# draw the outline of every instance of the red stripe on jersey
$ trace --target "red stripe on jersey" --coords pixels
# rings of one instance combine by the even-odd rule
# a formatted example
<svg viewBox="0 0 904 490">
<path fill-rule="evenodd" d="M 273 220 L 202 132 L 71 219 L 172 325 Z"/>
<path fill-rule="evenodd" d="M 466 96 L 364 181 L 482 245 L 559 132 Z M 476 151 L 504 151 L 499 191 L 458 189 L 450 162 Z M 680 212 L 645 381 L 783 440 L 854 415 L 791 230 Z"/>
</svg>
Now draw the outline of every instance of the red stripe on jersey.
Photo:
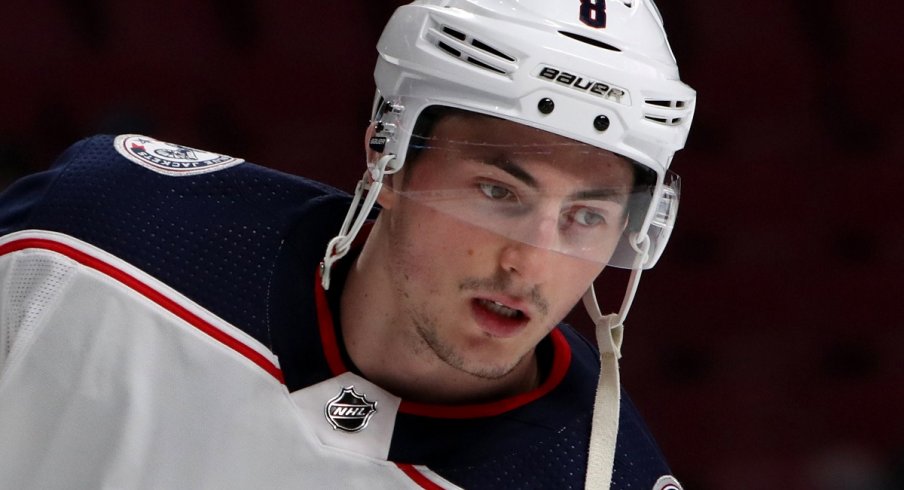
<svg viewBox="0 0 904 490">
<path fill-rule="evenodd" d="M 262 354 L 196 315 L 155 289 L 136 278 L 108 263 L 68 245 L 47 239 L 23 239 L 14 241 L 0 247 L 0 256 L 27 249 L 43 249 L 61 254 L 85 266 L 96 270 L 125 285 L 236 352 L 245 357 L 263 369 L 281 383 L 285 383 L 280 369 Z"/>
<path fill-rule="evenodd" d="M 322 277 L 320 271 L 315 276 L 315 297 L 317 314 L 321 339 L 324 349 L 324 354 L 331 372 L 335 376 L 342 374 L 348 370 L 341 357 L 331 312 L 321 280 Z"/>
<path fill-rule="evenodd" d="M 558 386 L 567 373 L 571 360 L 571 350 L 563 333 L 556 327 L 551 331 L 550 336 L 554 351 L 553 364 L 548 377 L 540 386 L 530 391 L 494 402 L 480 404 L 448 406 L 402 401 L 398 411 L 408 414 L 444 418 L 470 418 L 495 416 L 525 405 L 546 395 Z"/>
<path fill-rule="evenodd" d="M 424 489 L 431 490 L 443 490 L 443 488 L 429 479 L 414 467 L 413 465 L 407 464 L 396 463 L 397 466 L 412 480 Z"/>
<path fill-rule="evenodd" d="M 540 386 L 528 392 L 493 402 L 467 405 L 446 405 L 401 401 L 399 412 L 414 415 L 437 418 L 462 419 L 495 416 L 525 405 L 546 395 L 559 385 L 567 373 L 571 362 L 572 354 L 567 340 L 559 328 L 554 328 L 549 335 L 553 348 L 553 362 L 548 376 Z M 322 286 L 319 274 L 316 274 L 315 295 L 319 327 L 325 356 L 330 369 L 334 376 L 347 372 L 348 368 L 343 361 L 325 291 Z"/>
</svg>

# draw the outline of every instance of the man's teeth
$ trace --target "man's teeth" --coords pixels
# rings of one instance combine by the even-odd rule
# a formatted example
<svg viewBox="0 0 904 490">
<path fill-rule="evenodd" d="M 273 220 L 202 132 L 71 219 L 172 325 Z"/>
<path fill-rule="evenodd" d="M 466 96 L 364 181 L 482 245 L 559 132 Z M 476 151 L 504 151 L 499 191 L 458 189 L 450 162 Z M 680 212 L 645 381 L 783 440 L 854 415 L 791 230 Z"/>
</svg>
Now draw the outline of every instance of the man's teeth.
<svg viewBox="0 0 904 490">
<path fill-rule="evenodd" d="M 494 301 L 484 300 L 480 300 L 481 304 L 486 308 L 492 312 L 499 315 L 511 318 L 515 318 L 523 314 L 518 310 L 510 308 L 500 303 Z"/>
</svg>

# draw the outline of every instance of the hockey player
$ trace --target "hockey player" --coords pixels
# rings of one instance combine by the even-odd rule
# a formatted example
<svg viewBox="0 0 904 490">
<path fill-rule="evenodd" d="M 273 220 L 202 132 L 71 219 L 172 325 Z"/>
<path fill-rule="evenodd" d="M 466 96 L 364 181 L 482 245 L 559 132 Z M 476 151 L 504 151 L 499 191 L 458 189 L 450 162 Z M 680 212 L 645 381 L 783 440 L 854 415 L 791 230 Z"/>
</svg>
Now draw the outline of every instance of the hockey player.
<svg viewBox="0 0 904 490">
<path fill-rule="evenodd" d="M 667 171 L 674 152 L 683 146 L 693 114 L 695 93 L 681 82 L 653 0 L 422 0 L 397 10 L 379 42 L 373 123 L 366 134 L 367 169 L 353 197 L 323 185 L 225 156 L 136 135 L 99 136 L 76 143 L 49 171 L 23 179 L 0 198 L 0 488 L 639 488 L 660 490 L 680 488 L 619 383 L 617 361 L 624 321 L 642 271 L 656 264 L 673 225 L 678 201 L 677 177 Z M 597 305 L 592 282 L 608 266 L 633 271 L 621 311 L 604 316 Z M 560 321 L 581 298 L 597 326 L 598 350 Z"/>
</svg>

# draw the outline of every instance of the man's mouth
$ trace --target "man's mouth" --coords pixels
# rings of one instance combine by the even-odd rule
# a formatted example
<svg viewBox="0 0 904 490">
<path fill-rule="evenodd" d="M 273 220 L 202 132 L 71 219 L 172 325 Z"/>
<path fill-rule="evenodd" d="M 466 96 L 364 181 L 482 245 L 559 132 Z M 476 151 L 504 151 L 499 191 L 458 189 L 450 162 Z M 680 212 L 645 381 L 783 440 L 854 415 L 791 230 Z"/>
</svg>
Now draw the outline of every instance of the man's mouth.
<svg viewBox="0 0 904 490">
<path fill-rule="evenodd" d="M 516 336 L 526 328 L 530 321 L 530 316 L 523 311 L 512 307 L 517 305 L 507 305 L 501 302 L 485 298 L 473 298 L 472 303 L 472 312 L 479 328 L 492 337 L 501 338 L 508 338 Z"/>
<path fill-rule="evenodd" d="M 520 310 L 514 309 L 495 301 L 484 299 L 476 299 L 478 304 L 489 311 L 500 316 L 511 319 L 523 319 L 527 316 Z"/>
</svg>

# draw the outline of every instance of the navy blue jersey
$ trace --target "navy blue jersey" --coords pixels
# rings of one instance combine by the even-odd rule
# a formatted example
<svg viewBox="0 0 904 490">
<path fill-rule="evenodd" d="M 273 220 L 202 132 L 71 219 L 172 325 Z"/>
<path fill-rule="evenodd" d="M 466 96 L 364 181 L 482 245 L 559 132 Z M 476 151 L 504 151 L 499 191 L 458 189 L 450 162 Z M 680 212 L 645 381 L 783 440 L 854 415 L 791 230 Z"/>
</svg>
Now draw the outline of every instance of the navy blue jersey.
<svg viewBox="0 0 904 490">
<path fill-rule="evenodd" d="M 138 269 L 255 340 L 278 359 L 278 381 L 292 394 L 349 372 L 360 375 L 343 349 L 340 329 L 334 324 L 347 259 L 341 261 L 333 287 L 327 293 L 319 286 L 318 269 L 328 241 L 335 236 L 351 201 L 348 195 L 323 184 L 226 157 L 147 139 L 100 136 L 81 141 L 64 153 L 50 170 L 23 179 L 0 195 L 0 236 L 15 236 L 31 229 L 52 232 L 88 244 Z M 442 406 L 399 401 L 385 457 L 425 488 L 440 481 L 464 488 L 579 488 L 583 487 L 594 395 L 600 365 L 596 348 L 569 326 L 561 325 L 538 348 L 546 379 L 536 391 L 492 403 L 464 406 Z M 623 393 L 612 489 L 669 488 L 661 483 L 670 470 L 628 396 Z M 417 476 L 417 472 L 439 476 L 431 481 Z M 190 378 L 192 371 L 178 374 Z M 340 474 L 335 486 L 342 487 Z"/>
</svg>

